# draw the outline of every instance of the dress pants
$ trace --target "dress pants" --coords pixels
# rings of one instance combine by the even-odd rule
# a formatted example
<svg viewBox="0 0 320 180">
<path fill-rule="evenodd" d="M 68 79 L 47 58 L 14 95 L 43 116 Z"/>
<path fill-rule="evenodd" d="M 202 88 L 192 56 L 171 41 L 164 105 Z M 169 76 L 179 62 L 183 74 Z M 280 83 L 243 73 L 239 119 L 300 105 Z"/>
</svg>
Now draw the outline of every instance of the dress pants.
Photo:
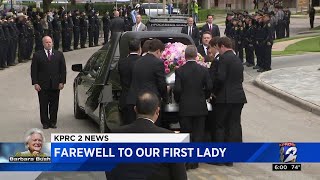
<svg viewBox="0 0 320 180">
<path fill-rule="evenodd" d="M 251 46 L 248 44 L 246 44 L 245 48 L 246 58 L 246 62 L 253 65 L 255 64 L 254 61 L 254 49 L 253 45 Z"/>
<path fill-rule="evenodd" d="M 59 98 L 60 90 L 50 89 L 51 90 L 46 90 L 42 89 L 42 90 L 38 92 L 39 101 L 40 105 L 40 116 L 42 125 L 45 126 L 56 125 L 57 121 L 57 115 L 59 103 Z"/>
<path fill-rule="evenodd" d="M 217 103 L 215 106 L 215 120 L 216 124 L 215 127 L 215 131 L 214 142 L 242 142 L 242 135 L 241 118 L 241 114 L 243 106 L 243 104 L 242 103 L 234 104 L 223 104 Z"/>
<path fill-rule="evenodd" d="M 263 64 L 262 69 L 266 70 L 270 70 L 271 69 L 271 65 L 272 51 L 272 45 L 267 45 L 264 47 L 264 51 Z"/>
<path fill-rule="evenodd" d="M 181 133 L 190 133 L 191 135 L 191 142 L 202 142 L 204 141 L 205 127 L 206 116 L 181 116 L 180 119 L 179 124 L 180 122 Z"/>
<path fill-rule="evenodd" d="M 132 122 L 136 120 L 136 112 L 134 110 L 134 105 L 127 105 L 121 109 L 121 117 L 123 124 L 123 125 L 127 125 L 132 123 Z"/>
</svg>

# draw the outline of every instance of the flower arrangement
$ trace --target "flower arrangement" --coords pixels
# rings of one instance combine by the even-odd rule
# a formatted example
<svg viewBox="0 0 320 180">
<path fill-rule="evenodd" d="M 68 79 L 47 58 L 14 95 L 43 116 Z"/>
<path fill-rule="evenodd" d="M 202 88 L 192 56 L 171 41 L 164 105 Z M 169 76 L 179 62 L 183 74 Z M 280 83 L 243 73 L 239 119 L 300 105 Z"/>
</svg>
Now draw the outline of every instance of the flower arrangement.
<svg viewBox="0 0 320 180">
<path fill-rule="evenodd" d="M 177 42 L 173 43 L 167 43 L 163 52 L 161 58 L 164 62 L 165 69 L 165 73 L 168 74 L 175 71 L 177 69 L 182 66 L 186 63 L 185 54 L 185 50 L 187 46 L 181 43 Z M 208 67 L 208 64 L 204 62 L 204 58 L 198 53 L 196 60 L 197 63 L 205 67 Z"/>
</svg>

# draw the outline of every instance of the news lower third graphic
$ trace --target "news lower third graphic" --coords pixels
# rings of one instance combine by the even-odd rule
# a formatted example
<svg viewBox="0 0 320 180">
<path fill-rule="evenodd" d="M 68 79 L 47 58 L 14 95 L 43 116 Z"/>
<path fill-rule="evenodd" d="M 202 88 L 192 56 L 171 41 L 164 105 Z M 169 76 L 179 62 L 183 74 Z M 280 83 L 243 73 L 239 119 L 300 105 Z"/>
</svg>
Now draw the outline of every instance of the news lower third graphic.
<svg viewBox="0 0 320 180">
<path fill-rule="evenodd" d="M 277 171 L 298 171 L 302 169 L 301 163 L 320 163 L 320 156 L 314 156 L 320 148 L 320 143 L 226 143 L 189 143 L 190 138 L 189 134 L 51 134 L 51 143 L 46 144 L 42 144 L 41 151 L 36 154 L 28 153 L 27 148 L 25 143 L 0 143 L 0 150 L 1 156 L 0 171 L 109 171 L 120 163 L 178 162 L 200 162 L 223 163 L 227 162 L 242 163 L 268 163 L 272 164 L 272 170 Z"/>
</svg>

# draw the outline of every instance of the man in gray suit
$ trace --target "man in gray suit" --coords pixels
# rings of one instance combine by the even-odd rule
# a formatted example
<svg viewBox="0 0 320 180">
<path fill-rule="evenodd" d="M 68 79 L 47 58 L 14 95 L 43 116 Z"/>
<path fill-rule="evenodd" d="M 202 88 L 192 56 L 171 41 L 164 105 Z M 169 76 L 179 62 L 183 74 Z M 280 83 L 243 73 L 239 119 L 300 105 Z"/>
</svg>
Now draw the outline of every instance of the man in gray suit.
<svg viewBox="0 0 320 180">
<path fill-rule="evenodd" d="M 119 11 L 114 11 L 114 18 L 111 20 L 110 25 L 111 37 L 113 33 L 116 32 L 124 32 L 125 30 L 125 26 L 124 19 L 120 18 L 119 15 Z"/>
<path fill-rule="evenodd" d="M 132 31 L 147 31 L 147 27 L 141 22 L 142 19 L 141 15 L 137 15 L 136 18 L 136 24 L 132 27 Z"/>
</svg>

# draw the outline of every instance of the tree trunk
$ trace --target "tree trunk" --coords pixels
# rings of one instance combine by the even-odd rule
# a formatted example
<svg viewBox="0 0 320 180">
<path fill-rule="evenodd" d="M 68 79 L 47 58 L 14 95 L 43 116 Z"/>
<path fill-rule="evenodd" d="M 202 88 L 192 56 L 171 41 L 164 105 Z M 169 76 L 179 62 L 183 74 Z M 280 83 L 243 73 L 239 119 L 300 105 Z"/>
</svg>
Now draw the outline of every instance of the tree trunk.
<svg viewBox="0 0 320 180">
<path fill-rule="evenodd" d="M 48 12 L 50 7 L 51 3 L 53 0 L 43 0 L 43 12 Z"/>
</svg>

